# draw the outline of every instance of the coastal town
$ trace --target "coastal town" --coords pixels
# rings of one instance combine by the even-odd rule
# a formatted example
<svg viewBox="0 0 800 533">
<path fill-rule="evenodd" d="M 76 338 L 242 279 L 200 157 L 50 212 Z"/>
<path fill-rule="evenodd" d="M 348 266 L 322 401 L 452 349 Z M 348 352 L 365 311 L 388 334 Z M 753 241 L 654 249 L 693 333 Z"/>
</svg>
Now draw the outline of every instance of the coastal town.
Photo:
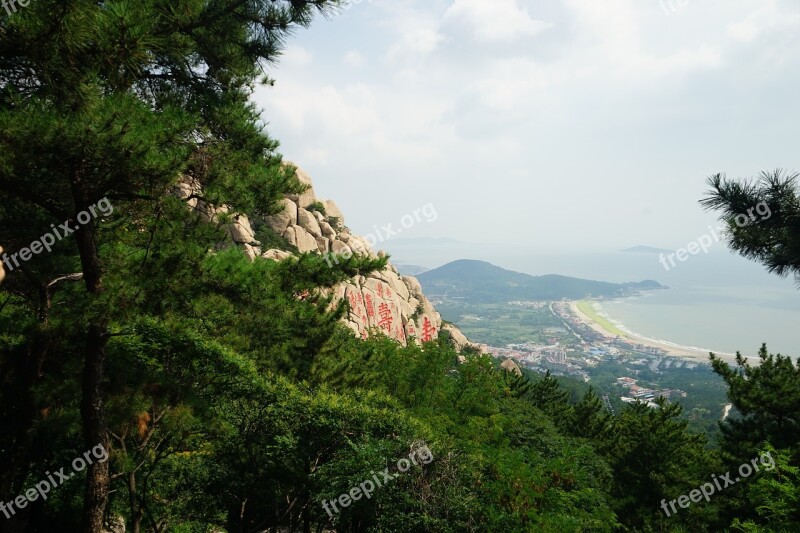
<svg viewBox="0 0 800 533">
<path fill-rule="evenodd" d="M 545 342 L 510 343 L 502 347 L 482 345 L 483 350 L 501 359 L 511 359 L 519 366 L 541 373 L 549 373 L 556 376 L 570 376 L 588 383 L 593 379 L 594 370 L 600 365 L 611 364 L 618 368 L 623 367 L 626 372 L 615 379 L 617 396 L 622 403 L 642 402 L 652 407 L 656 406 L 654 400 L 662 396 L 668 400 L 687 397 L 687 392 L 674 388 L 637 385 L 637 377 L 645 370 L 648 376 L 662 374 L 668 369 L 695 369 L 700 363 L 693 360 L 674 356 L 663 348 L 635 342 L 630 339 L 601 332 L 579 313 L 572 302 L 515 301 L 508 304 L 518 307 L 544 311 L 548 310 L 561 320 L 563 325 L 542 328 L 541 332 Z"/>
</svg>

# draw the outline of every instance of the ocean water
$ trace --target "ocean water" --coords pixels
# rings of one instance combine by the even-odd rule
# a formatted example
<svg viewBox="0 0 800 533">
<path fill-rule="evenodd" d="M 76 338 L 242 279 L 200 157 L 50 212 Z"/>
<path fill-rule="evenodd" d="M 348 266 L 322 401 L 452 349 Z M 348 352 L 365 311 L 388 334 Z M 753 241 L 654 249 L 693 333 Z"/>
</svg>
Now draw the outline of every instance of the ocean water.
<svg viewBox="0 0 800 533">
<path fill-rule="evenodd" d="M 800 353 L 800 339 L 795 330 L 800 321 L 800 309 L 793 309 L 789 295 L 782 291 L 754 286 L 724 287 L 696 286 L 692 287 L 677 287 L 669 290 L 648 293 L 643 296 L 602 302 L 601 309 L 614 321 L 620 323 L 629 330 L 650 338 L 669 341 L 680 345 L 699 348 L 710 351 L 729 353 L 741 352 L 745 355 L 755 355 L 762 343 L 766 343 L 771 352 L 797 357 Z"/>
<path fill-rule="evenodd" d="M 644 293 L 639 296 L 601 302 L 601 308 L 610 318 L 628 330 L 646 337 L 702 349 L 727 353 L 741 351 L 743 355 L 755 356 L 762 343 L 766 342 L 770 352 L 800 357 L 800 292 L 794 280 L 767 273 L 763 266 L 725 251 L 690 256 L 686 261 L 667 270 L 658 262 L 658 255 L 620 252 L 607 253 L 553 254 L 532 250 L 463 244 L 428 248 L 397 247 L 393 256 L 404 263 L 436 267 L 453 260 L 466 258 L 484 260 L 507 269 L 534 275 L 557 274 L 604 281 L 619 282 L 653 279 L 671 288 Z"/>
<path fill-rule="evenodd" d="M 692 256 L 668 271 L 659 263 L 656 255 L 616 253 L 594 257 L 589 268 L 570 269 L 567 265 L 557 266 L 559 270 L 603 280 L 619 282 L 652 279 L 670 287 L 666 290 L 650 291 L 638 296 L 600 302 L 601 309 L 612 319 L 631 331 L 646 337 L 707 350 L 728 353 L 739 351 L 748 356 L 755 356 L 762 343 L 767 343 L 770 352 L 800 357 L 800 292 L 794 280 L 782 278 L 768 273 L 761 265 L 727 253 Z"/>
</svg>

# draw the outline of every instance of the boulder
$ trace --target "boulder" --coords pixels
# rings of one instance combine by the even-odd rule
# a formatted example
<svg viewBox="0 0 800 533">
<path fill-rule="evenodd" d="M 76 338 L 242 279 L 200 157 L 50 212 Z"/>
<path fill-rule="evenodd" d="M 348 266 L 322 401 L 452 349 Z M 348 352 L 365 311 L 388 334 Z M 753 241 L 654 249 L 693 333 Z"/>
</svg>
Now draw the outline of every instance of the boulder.
<svg viewBox="0 0 800 533">
<path fill-rule="evenodd" d="M 267 259 L 279 261 L 284 260 L 292 256 L 293 255 L 289 252 L 277 249 L 270 249 L 262 254 L 261 257 Z"/>
<path fill-rule="evenodd" d="M 319 253 L 326 254 L 329 252 L 330 242 L 327 238 L 323 237 L 315 237 Z"/>
<path fill-rule="evenodd" d="M 257 247 L 250 244 L 244 244 L 245 253 L 252 262 L 255 258 L 261 256 L 261 250 Z"/>
<path fill-rule="evenodd" d="M 282 235 L 290 225 L 298 225 L 298 209 L 296 204 L 292 201 L 288 199 L 283 199 L 283 210 L 266 218 L 265 220 L 268 226 L 277 234 Z"/>
<path fill-rule="evenodd" d="M 331 245 L 331 251 L 335 254 L 341 256 L 345 259 L 354 254 L 348 245 L 339 240 L 334 240 Z"/>
<path fill-rule="evenodd" d="M 447 331 L 454 344 L 456 351 L 460 351 L 471 344 L 464 334 L 456 327 L 450 324 L 445 324 L 442 326 L 442 330 Z"/>
<path fill-rule="evenodd" d="M 296 225 L 288 227 L 283 236 L 292 244 L 297 247 L 299 251 L 303 253 L 317 251 L 319 250 L 318 244 L 315 237 L 310 234 L 303 227 Z"/>
<path fill-rule="evenodd" d="M 194 180 L 187 177 L 178 183 L 177 195 L 182 199 L 187 200 L 187 204 L 193 209 L 198 208 L 199 199 L 191 196 L 198 195 L 201 191 L 198 183 Z"/>
<path fill-rule="evenodd" d="M 320 228 L 323 236 L 329 239 L 332 239 L 336 237 L 336 233 L 334 230 L 327 222 L 323 221 L 324 222 L 320 222 Z"/>
<path fill-rule="evenodd" d="M 421 285 L 417 279 L 411 276 L 403 276 L 402 279 L 408 288 L 411 295 L 417 296 L 422 294 L 422 289 Z"/>
<path fill-rule="evenodd" d="M 324 202 L 326 214 L 328 218 L 334 217 L 337 219 L 340 226 L 344 226 L 344 216 L 342 212 L 336 203 L 332 200 L 328 200 Z"/>
<path fill-rule="evenodd" d="M 301 226 L 308 232 L 315 237 L 322 237 L 323 235 L 318 221 L 312 213 L 302 208 L 298 209 L 297 225 Z"/>
<path fill-rule="evenodd" d="M 398 296 L 405 301 L 408 301 L 410 297 L 410 293 L 407 286 L 403 281 L 401 277 L 394 272 L 388 270 L 388 275 L 386 276 L 387 282 Z"/>
<path fill-rule="evenodd" d="M 365 240 L 360 237 L 355 236 L 351 236 L 346 242 L 353 252 L 359 255 L 370 256 L 368 257 L 376 258 L 379 256 L 375 253 Z"/>
<path fill-rule="evenodd" d="M 523 375 L 517 364 L 511 359 L 506 359 L 500 366 L 501 368 L 518 376 Z"/>
<path fill-rule="evenodd" d="M 305 171 L 297 167 L 296 171 L 296 175 L 299 181 L 308 187 L 305 192 L 298 195 L 289 195 L 288 198 L 295 202 L 300 208 L 306 208 L 317 201 L 313 186 L 311 179 Z"/>
<path fill-rule="evenodd" d="M 227 230 L 233 241 L 238 244 L 245 244 L 256 243 L 255 235 L 248 218 L 246 215 L 235 215 L 233 224 L 228 225 Z"/>
</svg>

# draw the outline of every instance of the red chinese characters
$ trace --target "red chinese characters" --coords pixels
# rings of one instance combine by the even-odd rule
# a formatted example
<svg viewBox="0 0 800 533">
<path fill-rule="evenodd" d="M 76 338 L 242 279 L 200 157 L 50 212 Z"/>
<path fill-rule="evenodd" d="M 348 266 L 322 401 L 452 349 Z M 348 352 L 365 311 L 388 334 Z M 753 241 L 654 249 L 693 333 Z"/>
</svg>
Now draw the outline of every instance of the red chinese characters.
<svg viewBox="0 0 800 533">
<path fill-rule="evenodd" d="M 370 317 L 374 318 L 375 314 L 374 305 L 372 297 L 370 294 L 367 294 L 365 298 L 366 304 L 366 309 L 368 317 Z"/>
<path fill-rule="evenodd" d="M 433 336 L 436 332 L 436 328 L 432 325 L 428 318 L 429 317 L 425 317 L 423 322 L 422 335 L 421 337 L 423 342 L 427 342 L 432 340 Z"/>
<path fill-rule="evenodd" d="M 357 302 L 356 296 L 352 292 L 348 294 L 349 298 L 349 301 L 351 309 L 353 312 L 357 312 L 358 307 Z"/>
<path fill-rule="evenodd" d="M 379 314 L 381 318 L 378 324 L 379 327 L 387 331 L 387 333 L 391 333 L 392 322 L 393 320 L 391 311 L 386 303 L 381 303 L 379 306 Z"/>
</svg>

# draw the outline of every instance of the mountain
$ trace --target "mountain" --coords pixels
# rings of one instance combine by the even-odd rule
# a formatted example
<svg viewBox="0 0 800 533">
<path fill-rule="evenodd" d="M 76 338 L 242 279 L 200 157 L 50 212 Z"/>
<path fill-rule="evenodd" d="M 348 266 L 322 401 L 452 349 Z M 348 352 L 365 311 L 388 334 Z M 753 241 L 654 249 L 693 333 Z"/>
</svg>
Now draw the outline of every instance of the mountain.
<svg viewBox="0 0 800 533">
<path fill-rule="evenodd" d="M 417 276 L 421 274 L 430 270 L 430 268 L 422 266 L 416 265 L 407 264 L 399 263 L 395 263 L 395 266 L 400 274 L 410 276 Z"/>
<path fill-rule="evenodd" d="M 393 238 L 391 242 L 393 247 L 435 247 L 460 244 L 466 244 L 462 242 L 451 238 L 442 237 L 438 238 L 426 237 L 422 237 L 418 238 Z"/>
<path fill-rule="evenodd" d="M 669 253 L 673 251 L 671 250 L 641 245 L 631 247 L 621 250 L 621 252 L 626 253 L 639 253 L 652 254 Z"/>
<path fill-rule="evenodd" d="M 355 254 L 376 259 L 383 256 L 383 252 L 376 252 L 365 239 L 351 233 L 345 225 L 344 215 L 334 201 L 320 199 L 316 196 L 311 177 L 300 168 L 296 168 L 297 178 L 308 188 L 302 193 L 284 197 L 282 211 L 262 219 L 241 214 L 237 215 L 230 224 L 225 225 L 230 240 L 240 246 L 252 261 L 259 257 L 270 260 L 280 261 L 305 253 L 318 254 L 331 266 L 345 262 Z M 443 323 L 440 315 L 423 293 L 421 285 L 413 276 L 401 274 L 390 261 L 384 270 L 356 276 L 329 289 L 320 289 L 322 295 L 332 295 L 334 303 L 344 300 L 349 303 L 349 311 L 343 321 L 359 338 L 366 338 L 379 332 L 404 344 L 435 340 L 443 330 L 459 350 L 469 344 L 468 340 L 455 326 Z M 216 207 L 208 205 L 195 197 L 203 197 L 195 184 L 187 180 L 180 183 L 180 195 L 189 201 L 190 207 L 203 213 L 207 220 L 219 220 L 220 215 L 228 212 L 227 206 Z"/>
<path fill-rule="evenodd" d="M 618 297 L 644 290 L 667 289 L 656 281 L 648 280 L 621 284 L 575 278 L 557 275 L 532 276 L 527 274 L 507 270 L 487 262 L 475 260 L 458 260 L 416 276 L 429 298 L 450 299 L 456 298 L 475 303 L 497 303 L 512 300 L 539 300 L 580 299 L 588 297 Z"/>
</svg>

